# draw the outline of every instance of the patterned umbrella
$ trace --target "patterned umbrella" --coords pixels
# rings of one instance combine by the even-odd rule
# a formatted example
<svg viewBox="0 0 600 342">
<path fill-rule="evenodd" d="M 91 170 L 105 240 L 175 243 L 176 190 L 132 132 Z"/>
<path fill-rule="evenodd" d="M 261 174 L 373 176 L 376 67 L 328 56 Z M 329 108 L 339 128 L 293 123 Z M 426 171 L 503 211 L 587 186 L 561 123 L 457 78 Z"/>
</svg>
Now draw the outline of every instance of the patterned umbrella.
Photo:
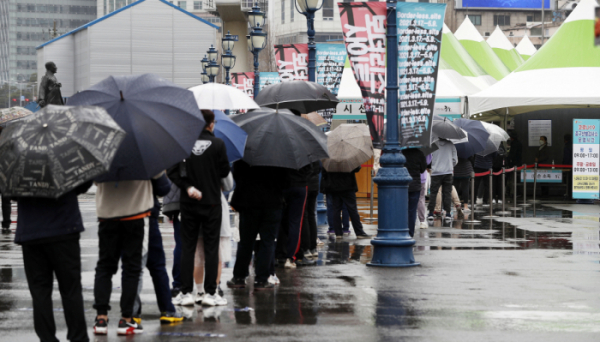
<svg viewBox="0 0 600 342">
<path fill-rule="evenodd" d="M 8 122 L 22 118 L 29 115 L 33 114 L 34 113 L 29 110 L 24 108 L 16 106 L 17 107 L 13 107 L 0 110 L 0 126 L 5 126 Z"/>
<path fill-rule="evenodd" d="M 323 159 L 323 167 L 329 172 L 350 172 L 369 160 L 373 155 L 373 147 L 371 137 L 368 126 L 363 124 L 342 124 L 332 131 L 328 136 L 328 143 L 327 143 L 330 159 Z"/>
<path fill-rule="evenodd" d="M 41 111 L 5 128 L 0 136 L 0 190 L 5 197 L 40 197 L 57 198 L 85 182 L 107 172 L 125 133 L 101 107 L 78 107 L 49 105 Z"/>
</svg>

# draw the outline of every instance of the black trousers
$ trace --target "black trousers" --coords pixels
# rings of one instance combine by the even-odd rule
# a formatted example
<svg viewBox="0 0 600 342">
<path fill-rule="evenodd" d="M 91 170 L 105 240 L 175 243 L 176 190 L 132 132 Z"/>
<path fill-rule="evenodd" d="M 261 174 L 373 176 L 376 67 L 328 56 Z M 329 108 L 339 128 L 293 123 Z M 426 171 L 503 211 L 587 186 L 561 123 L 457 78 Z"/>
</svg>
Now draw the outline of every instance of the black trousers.
<svg viewBox="0 0 600 342">
<path fill-rule="evenodd" d="M 301 250 L 297 253 L 302 255 L 297 255 L 298 258 L 303 257 L 303 249 L 304 250 L 311 250 L 316 249 L 317 231 L 316 210 L 318 191 L 310 191 L 307 193 L 307 197 L 304 215 L 302 231 L 301 244 Z"/>
<path fill-rule="evenodd" d="M 456 176 L 453 180 L 453 186 L 456 188 L 458 196 L 463 204 L 468 203 L 469 203 L 470 199 L 470 178 L 456 178 Z"/>
<path fill-rule="evenodd" d="M 34 324 L 35 331 L 41 341 L 49 342 L 60 341 L 55 337 L 56 329 L 53 310 L 52 297 L 54 274 L 58 282 L 66 323 L 68 328 L 67 337 L 68 341 L 89 341 L 85 319 L 81 281 L 81 266 L 79 237 L 77 233 L 77 237 L 61 241 L 31 245 L 23 245 L 22 250 L 26 276 L 33 304 Z"/>
<path fill-rule="evenodd" d="M 2 228 L 9 228 L 11 223 L 11 202 L 10 198 L 3 196 L 1 197 L 2 205 Z"/>
<path fill-rule="evenodd" d="M 476 177 L 475 180 L 475 189 L 476 197 L 479 198 L 483 198 L 483 203 L 488 203 L 489 201 L 489 176 L 484 176 L 482 177 Z M 488 169 L 478 168 L 474 168 L 474 172 L 476 173 L 480 173 L 484 172 L 489 171 Z"/>
<path fill-rule="evenodd" d="M 205 274 L 204 287 L 205 293 L 214 295 L 216 291 L 219 260 L 219 253 L 220 231 L 222 216 L 222 209 L 220 204 L 218 205 L 206 205 L 194 206 L 193 210 L 183 207 L 181 209 L 181 236 L 182 244 L 181 267 L 181 278 L 182 286 L 181 290 L 183 294 L 192 293 L 194 281 L 193 277 L 195 257 L 195 253 L 199 234 L 201 230 L 204 242 L 205 262 Z"/>
<path fill-rule="evenodd" d="M 429 215 L 433 215 L 435 208 L 436 200 L 438 192 L 441 186 L 442 192 L 442 208 L 446 211 L 446 215 L 450 217 L 451 207 L 451 198 L 452 190 L 453 174 L 447 174 L 445 175 L 431 176 L 430 200 L 428 205 Z"/>
<path fill-rule="evenodd" d="M 255 265 L 255 282 L 266 282 L 270 275 L 270 267 L 274 253 L 274 248 L 276 236 L 280 225 L 282 214 L 282 209 L 250 209 L 240 211 L 239 231 L 240 235 L 240 241 L 237 248 L 236 261 L 233 272 L 235 278 L 246 278 L 249 274 L 249 267 L 255 247 L 255 243 L 259 245 L 254 259 Z M 260 240 L 256 241 L 257 234 L 260 234 Z"/>
<path fill-rule="evenodd" d="M 280 227 L 277 239 L 276 254 L 278 258 L 294 258 L 300 247 L 302 224 L 306 201 L 307 187 L 292 187 L 283 191 L 283 193 L 286 204 L 284 208 Z"/>
<path fill-rule="evenodd" d="M 106 315 L 111 308 L 109 304 L 112 288 L 112 276 L 117 272 L 120 259 L 122 263 L 122 289 L 120 303 L 121 313 L 123 317 L 127 318 L 131 317 L 138 288 L 139 277 L 142 270 L 142 247 L 144 235 L 144 219 L 126 221 L 113 221 L 109 220 L 100 222 L 98 231 L 99 243 L 99 257 L 96 268 L 94 291 L 95 303 L 93 307 L 97 310 L 98 315 Z"/>
<path fill-rule="evenodd" d="M 341 213 L 344 205 L 346 205 L 351 222 L 356 235 L 365 235 L 358 211 L 355 192 L 350 189 L 349 191 L 337 192 L 329 194 L 332 198 L 333 212 L 333 228 L 337 236 L 343 236 L 341 217 Z"/>
</svg>

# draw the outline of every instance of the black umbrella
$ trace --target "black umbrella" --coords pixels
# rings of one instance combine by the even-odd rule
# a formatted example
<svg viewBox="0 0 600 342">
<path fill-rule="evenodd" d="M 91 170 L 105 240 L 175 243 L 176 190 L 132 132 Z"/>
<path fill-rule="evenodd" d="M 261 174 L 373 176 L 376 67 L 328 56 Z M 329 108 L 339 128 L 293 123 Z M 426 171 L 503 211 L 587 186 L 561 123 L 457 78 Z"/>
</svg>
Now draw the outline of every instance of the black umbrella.
<svg viewBox="0 0 600 342">
<path fill-rule="evenodd" d="M 192 149 L 205 124 L 204 120 L 192 92 L 152 74 L 131 76 L 111 76 L 86 90 L 76 94 L 69 99 L 69 104 L 80 105 L 96 105 L 105 108 L 109 114 L 125 131 L 127 135 L 112 164 L 108 173 L 95 180 L 99 182 L 131 180 L 147 180 L 189 156 Z"/>
<path fill-rule="evenodd" d="M 243 160 L 253 166 L 269 166 L 298 169 L 313 162 L 329 157 L 327 150 L 327 137 L 320 129 L 306 119 L 294 115 L 287 109 L 277 111 L 267 108 L 262 108 L 246 114 L 237 116 L 233 119 L 248 135 Z"/>
<path fill-rule="evenodd" d="M 439 149 L 439 146 L 434 142 L 429 146 L 425 146 L 420 148 L 420 149 L 423 153 L 426 156 L 434 152 Z"/>
<path fill-rule="evenodd" d="M 335 108 L 339 102 L 336 96 L 331 93 L 327 88 L 314 82 L 302 81 L 290 81 L 275 84 L 268 86 L 261 90 L 254 100 L 258 104 L 262 107 L 293 109 L 298 111 L 302 114 L 307 114 L 319 110 Z"/>
<path fill-rule="evenodd" d="M 0 189 L 5 197 L 43 197 L 56 198 L 85 182 L 107 172 L 119 146 L 123 140 L 125 133 L 114 121 L 102 107 L 78 107 L 50 105 L 40 111 L 23 119 L 19 122 L 6 127 L 0 136 Z"/>
<path fill-rule="evenodd" d="M 446 140 L 453 139 L 463 139 L 467 137 L 467 136 L 463 130 L 455 125 L 452 121 L 446 118 L 442 120 L 434 118 L 432 125 L 432 140 L 436 140 L 439 138 L 448 139 Z"/>
</svg>

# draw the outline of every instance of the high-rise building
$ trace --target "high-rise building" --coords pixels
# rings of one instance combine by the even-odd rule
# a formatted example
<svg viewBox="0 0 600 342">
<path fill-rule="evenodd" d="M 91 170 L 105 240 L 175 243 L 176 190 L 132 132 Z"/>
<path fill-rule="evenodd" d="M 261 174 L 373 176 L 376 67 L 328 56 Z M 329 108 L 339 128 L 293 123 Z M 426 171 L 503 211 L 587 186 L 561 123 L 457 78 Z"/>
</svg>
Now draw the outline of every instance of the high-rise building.
<svg viewBox="0 0 600 342">
<path fill-rule="evenodd" d="M 83 25 L 96 18 L 96 0 L 0 0 L 0 84 L 4 82 L 29 82 L 32 74 L 37 73 L 36 47 L 43 43 Z"/>
</svg>

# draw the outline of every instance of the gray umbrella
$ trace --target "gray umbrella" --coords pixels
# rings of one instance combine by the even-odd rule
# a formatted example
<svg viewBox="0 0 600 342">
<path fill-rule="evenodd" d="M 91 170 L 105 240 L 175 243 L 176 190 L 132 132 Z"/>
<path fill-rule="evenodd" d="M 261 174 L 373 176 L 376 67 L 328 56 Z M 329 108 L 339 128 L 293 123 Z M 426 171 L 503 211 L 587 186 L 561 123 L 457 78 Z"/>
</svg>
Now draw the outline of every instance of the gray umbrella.
<svg viewBox="0 0 600 342">
<path fill-rule="evenodd" d="M 301 114 L 307 114 L 318 110 L 335 108 L 339 102 L 336 96 L 331 93 L 327 88 L 314 82 L 302 81 L 290 81 L 274 84 L 266 87 L 259 92 L 255 99 L 256 103 L 263 107 L 298 110 Z"/>
<path fill-rule="evenodd" d="M 453 124 L 451 120 L 445 118 L 442 120 L 436 119 L 434 118 L 432 125 L 432 140 L 436 140 L 439 138 L 448 139 L 446 140 L 453 139 L 463 139 L 467 137 L 462 129 Z"/>
<path fill-rule="evenodd" d="M 28 116 L 21 121 L 5 128 L 0 136 L 0 189 L 5 196 L 38 197 L 56 198 L 85 182 L 107 172 L 125 135 L 125 133 L 108 114 L 105 110 L 99 107 L 78 107 L 49 105 L 35 114 Z"/>
<path fill-rule="evenodd" d="M 327 147 L 327 138 L 323 132 L 312 123 L 305 119 L 292 114 L 289 110 L 281 110 L 277 111 L 267 108 L 263 108 L 232 118 L 248 135 L 243 160 L 253 166 L 270 166 L 297 169 L 316 161 L 329 157 Z"/>
</svg>

